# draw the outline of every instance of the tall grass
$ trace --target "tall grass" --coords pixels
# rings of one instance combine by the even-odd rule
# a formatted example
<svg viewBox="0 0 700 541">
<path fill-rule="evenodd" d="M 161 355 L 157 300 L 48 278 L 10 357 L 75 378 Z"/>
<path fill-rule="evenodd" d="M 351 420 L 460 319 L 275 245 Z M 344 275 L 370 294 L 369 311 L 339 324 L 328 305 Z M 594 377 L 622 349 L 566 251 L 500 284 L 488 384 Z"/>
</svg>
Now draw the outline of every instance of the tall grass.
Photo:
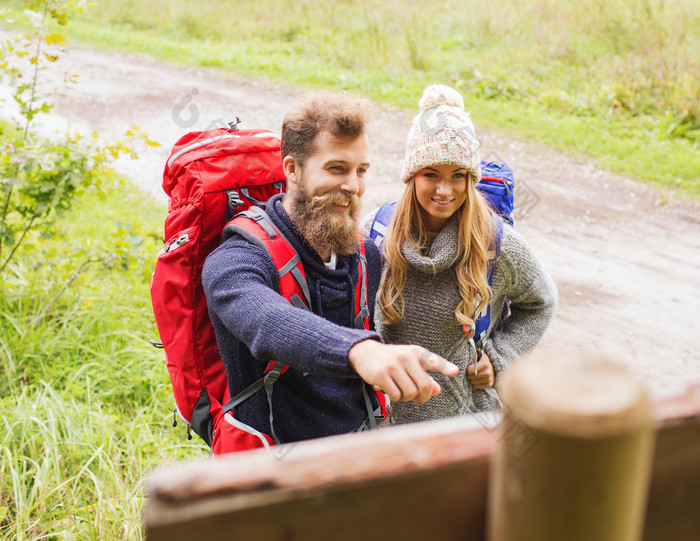
<svg viewBox="0 0 700 541">
<path fill-rule="evenodd" d="M 162 354 L 150 347 L 147 340 L 157 337 L 148 294 L 149 276 L 158 247 L 164 209 L 143 199 L 143 195 L 128 187 L 119 187 L 120 197 L 103 200 L 91 195 L 56 227 L 64 234 L 59 238 L 31 243 L 4 279 L 0 301 L 0 512 L 0 539 L 141 539 L 142 477 L 151 469 L 170 460 L 206 456 L 206 449 L 199 441 L 186 442 L 184 430 L 171 429 L 173 398 Z M 61 250 L 69 250 L 69 242 L 90 243 L 97 251 L 109 249 L 109 232 L 124 223 L 143 239 L 138 251 L 144 263 L 128 269 L 89 266 L 47 311 L 42 311 L 81 261 L 62 262 Z"/>
<path fill-rule="evenodd" d="M 413 113 L 424 86 L 435 81 L 453 85 L 464 95 L 477 127 L 498 127 L 576 153 L 587 154 L 606 167 L 700 196 L 700 6 L 697 0 L 580 0 L 574 3 L 551 0 L 514 0 L 486 3 L 475 0 L 381 0 L 337 1 L 321 4 L 307 0 L 204 0 L 195 3 L 182 0 L 109 0 L 88 11 L 83 21 L 74 20 L 67 32 L 81 40 L 102 46 L 143 52 L 184 64 L 217 67 L 239 75 L 261 77 L 307 86 L 353 90 Z"/>
<path fill-rule="evenodd" d="M 254 50 L 259 47 L 279 48 L 278 62 L 283 64 L 285 56 L 311 58 L 317 63 L 362 71 L 377 68 L 399 74 L 418 70 L 459 84 L 464 92 L 529 100 L 573 112 L 624 113 L 666 112 L 698 118 L 700 61 L 698 57 L 700 12 L 697 0 L 581 0 L 577 2 L 560 2 L 556 0 L 524 0 L 486 3 L 475 0 L 413 1 L 386 0 L 338 1 L 323 5 L 307 0 L 228 1 L 211 0 L 195 3 L 178 0 L 154 0 L 146 4 L 132 0 L 112 0 L 87 13 L 91 19 L 178 39 L 228 43 Z"/>
</svg>

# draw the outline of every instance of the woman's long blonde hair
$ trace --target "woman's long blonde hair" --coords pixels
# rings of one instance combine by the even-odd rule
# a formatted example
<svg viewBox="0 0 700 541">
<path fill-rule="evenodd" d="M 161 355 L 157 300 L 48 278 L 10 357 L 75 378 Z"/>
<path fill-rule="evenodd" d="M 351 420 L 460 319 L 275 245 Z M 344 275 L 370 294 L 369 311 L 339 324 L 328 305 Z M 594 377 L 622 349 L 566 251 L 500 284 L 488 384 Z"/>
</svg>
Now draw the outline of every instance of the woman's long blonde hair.
<svg viewBox="0 0 700 541">
<path fill-rule="evenodd" d="M 474 324 L 474 317 L 486 307 L 491 297 L 491 290 L 487 281 L 487 270 L 490 254 L 495 248 L 494 214 L 488 204 L 479 193 L 470 174 L 467 180 L 467 195 L 465 201 L 457 211 L 458 227 L 458 250 L 454 261 L 461 300 L 455 310 L 457 322 L 470 326 Z M 429 248 L 430 240 L 421 213 L 421 208 L 416 196 L 415 180 L 411 177 L 398 204 L 383 245 L 383 251 L 387 264 L 380 286 L 378 301 L 384 325 L 403 321 L 405 305 L 403 291 L 409 265 L 401 250 L 405 240 L 422 250 Z"/>
</svg>

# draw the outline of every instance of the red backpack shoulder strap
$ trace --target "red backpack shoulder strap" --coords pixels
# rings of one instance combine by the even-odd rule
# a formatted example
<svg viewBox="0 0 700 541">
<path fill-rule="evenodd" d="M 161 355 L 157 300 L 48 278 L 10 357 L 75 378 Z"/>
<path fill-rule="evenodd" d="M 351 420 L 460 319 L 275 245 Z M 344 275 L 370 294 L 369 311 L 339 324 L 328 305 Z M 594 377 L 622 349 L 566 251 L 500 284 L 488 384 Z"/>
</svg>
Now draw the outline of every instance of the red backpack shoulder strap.
<svg viewBox="0 0 700 541">
<path fill-rule="evenodd" d="M 279 293 L 296 307 L 309 310 L 311 303 L 309 291 L 300 257 L 289 241 L 273 223 L 269 216 L 261 209 L 257 207 L 252 208 L 239 214 L 226 225 L 222 234 L 222 242 L 237 233 L 252 243 L 266 250 L 270 256 L 278 273 L 279 283 Z"/>
<path fill-rule="evenodd" d="M 278 293 L 285 298 L 293 305 L 302 309 L 310 310 L 311 303 L 309 291 L 300 257 L 289 241 L 273 223 L 269 216 L 261 208 L 253 206 L 249 210 L 239 213 L 225 226 L 222 235 L 222 243 L 235 234 L 239 234 L 252 243 L 262 248 L 270 255 L 278 275 Z M 276 444 L 280 443 L 275 432 L 272 403 L 273 386 L 278 377 L 287 370 L 288 366 L 271 360 L 265 370 L 265 376 L 242 391 L 223 406 L 222 411 L 226 413 L 261 389 L 265 389 L 269 406 L 272 439 Z"/>
<path fill-rule="evenodd" d="M 355 290 L 356 311 L 355 326 L 357 328 L 369 330 L 369 309 L 367 303 L 367 262 L 364 241 L 362 234 L 358 231 L 360 247 L 360 260 L 358 264 L 359 271 L 358 280 Z M 378 399 L 380 408 L 378 412 L 373 412 L 365 386 L 363 390 L 369 417 L 368 418 L 371 428 L 376 428 L 378 422 L 380 422 L 388 418 L 388 396 L 382 391 L 374 391 Z M 379 416 L 375 417 L 375 413 L 379 413 Z"/>
<path fill-rule="evenodd" d="M 358 229 L 360 252 L 360 259 L 358 265 L 358 283 L 355 288 L 355 312 L 356 316 L 354 322 L 355 327 L 361 329 L 369 330 L 369 311 L 367 303 L 367 261 L 364 240 Z"/>
</svg>

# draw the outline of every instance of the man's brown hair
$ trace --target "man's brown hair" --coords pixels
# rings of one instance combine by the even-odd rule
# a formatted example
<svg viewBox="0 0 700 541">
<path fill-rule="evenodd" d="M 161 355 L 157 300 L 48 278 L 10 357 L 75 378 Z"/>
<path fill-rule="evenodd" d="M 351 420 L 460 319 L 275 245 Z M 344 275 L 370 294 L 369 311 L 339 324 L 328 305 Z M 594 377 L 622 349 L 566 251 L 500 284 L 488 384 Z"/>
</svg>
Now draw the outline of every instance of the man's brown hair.
<svg viewBox="0 0 700 541">
<path fill-rule="evenodd" d="M 306 160 L 315 150 L 314 142 L 317 135 L 321 132 L 325 131 L 336 137 L 355 139 L 365 133 L 365 127 L 370 118 L 371 105 L 369 100 L 343 92 L 338 93 L 324 92 L 318 92 L 304 95 L 296 107 L 285 116 L 282 126 L 281 139 L 281 149 L 282 157 L 291 156 L 303 167 Z"/>
</svg>

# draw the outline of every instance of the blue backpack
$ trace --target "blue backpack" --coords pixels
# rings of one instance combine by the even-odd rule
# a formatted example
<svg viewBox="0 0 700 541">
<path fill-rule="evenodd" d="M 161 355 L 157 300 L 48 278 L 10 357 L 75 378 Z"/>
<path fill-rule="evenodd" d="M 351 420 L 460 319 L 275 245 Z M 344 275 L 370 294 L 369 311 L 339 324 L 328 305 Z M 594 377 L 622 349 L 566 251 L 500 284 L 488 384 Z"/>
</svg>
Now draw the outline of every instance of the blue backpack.
<svg viewBox="0 0 700 541">
<path fill-rule="evenodd" d="M 481 161 L 481 167 L 482 179 L 476 186 L 500 218 L 496 223 L 495 256 L 488 264 L 488 285 L 492 286 L 495 263 L 500 251 L 500 244 L 504 221 L 513 226 L 513 219 L 514 201 L 513 197 L 514 187 L 514 181 L 513 172 L 506 164 L 486 161 Z M 369 236 L 381 249 L 396 207 L 397 202 L 392 200 L 384 203 L 379 209 L 375 215 L 371 225 Z M 478 348 L 480 349 L 490 324 L 490 305 L 487 305 L 485 313 L 476 319 L 473 337 Z M 507 314 L 508 310 L 504 310 L 504 314 L 501 320 L 500 327 L 503 319 Z"/>
</svg>

